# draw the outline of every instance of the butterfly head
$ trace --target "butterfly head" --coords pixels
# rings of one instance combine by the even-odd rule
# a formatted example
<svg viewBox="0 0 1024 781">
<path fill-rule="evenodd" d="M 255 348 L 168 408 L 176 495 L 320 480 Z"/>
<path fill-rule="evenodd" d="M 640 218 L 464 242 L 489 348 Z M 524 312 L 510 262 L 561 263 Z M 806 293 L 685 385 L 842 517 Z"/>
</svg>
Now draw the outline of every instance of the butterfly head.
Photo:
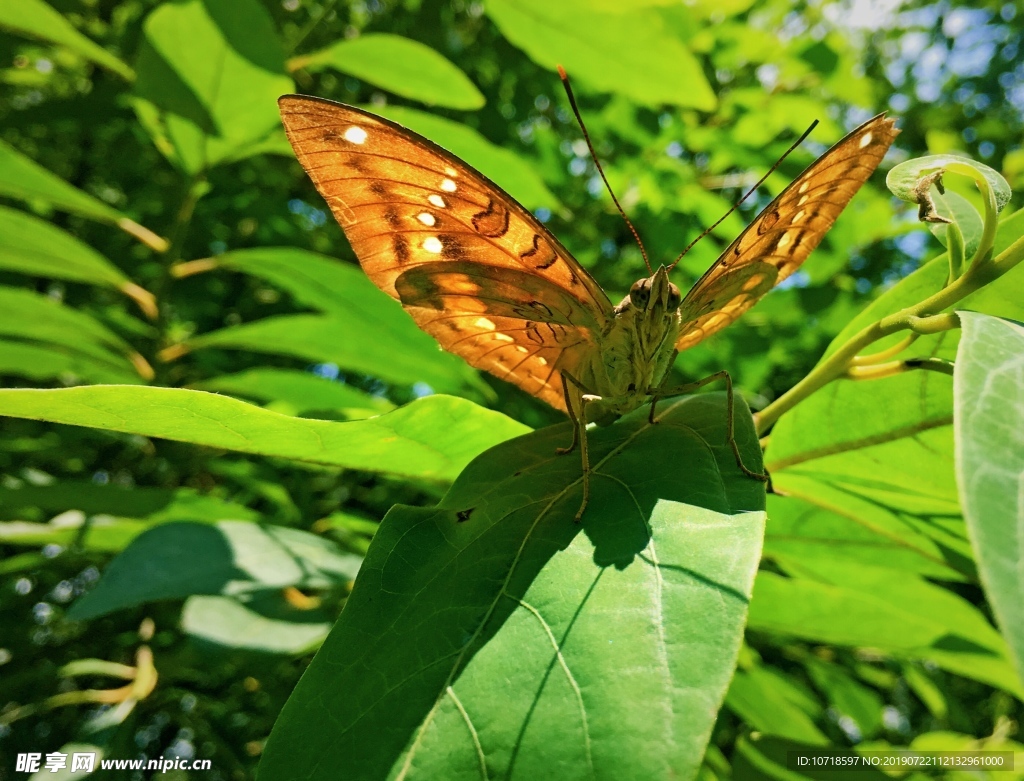
<svg viewBox="0 0 1024 781">
<path fill-rule="evenodd" d="M 645 360 L 654 360 L 664 347 L 671 348 L 677 336 L 680 316 L 679 309 L 682 299 L 679 289 L 669 280 L 668 269 L 662 265 L 652 276 L 637 280 L 631 287 L 629 295 L 615 308 L 616 320 L 632 333 L 637 352 L 636 357 L 641 357 Z"/>
<path fill-rule="evenodd" d="M 638 314 L 643 313 L 649 318 L 658 319 L 676 312 L 681 302 L 681 295 L 679 289 L 669 280 L 668 269 L 662 265 L 651 277 L 639 279 L 631 287 L 628 298 L 629 308 Z"/>
</svg>

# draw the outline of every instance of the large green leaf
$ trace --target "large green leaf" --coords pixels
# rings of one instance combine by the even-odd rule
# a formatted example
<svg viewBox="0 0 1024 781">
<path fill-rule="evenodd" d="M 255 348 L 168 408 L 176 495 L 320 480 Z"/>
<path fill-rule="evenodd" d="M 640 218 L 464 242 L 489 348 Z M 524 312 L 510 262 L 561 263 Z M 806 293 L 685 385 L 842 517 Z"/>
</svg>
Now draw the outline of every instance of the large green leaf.
<svg viewBox="0 0 1024 781">
<path fill-rule="evenodd" d="M 169 439 L 235 451 L 320 464 L 439 480 L 452 480 L 467 462 L 485 449 L 527 430 L 522 424 L 461 399 L 442 396 L 426 397 L 380 417 L 343 423 L 288 417 L 230 398 L 199 391 L 155 387 L 95 386 L 52 390 L 0 389 L 0 415 L 50 421 Z"/>
<path fill-rule="evenodd" d="M 81 33 L 60 13 L 41 0 L 18 0 L 0 4 L 0 28 L 5 28 L 14 32 L 64 46 L 91 61 L 130 81 L 134 79 L 135 74 L 125 63 Z"/>
<path fill-rule="evenodd" d="M 278 590 L 288 586 L 321 589 L 355 578 L 362 557 L 342 552 L 333 542 L 300 530 L 276 526 L 263 526 L 243 521 L 222 521 L 213 525 L 181 522 L 163 524 L 140 535 L 108 565 L 97 585 L 73 604 L 67 615 L 74 620 L 90 619 L 153 601 L 180 598 L 197 594 L 238 595 L 261 590 Z"/>
<path fill-rule="evenodd" d="M 639 779 L 694 776 L 735 664 L 762 534 L 764 486 L 740 473 L 726 441 L 724 393 L 668 403 L 659 425 L 650 425 L 643 410 L 608 428 L 590 432 L 594 496 L 580 526 L 571 521 L 581 496 L 578 458 L 553 454 L 568 434 L 565 426 L 549 428 L 495 447 L 471 463 L 435 509 L 394 508 L 381 523 L 342 617 L 282 711 L 261 763 L 260 778 L 382 778 L 399 772 L 410 778 L 549 777 Z M 738 435 L 748 466 L 758 468 L 758 447 L 747 411 L 738 411 Z"/>
<path fill-rule="evenodd" d="M 295 58 L 287 63 L 292 71 L 301 68 L 314 71 L 332 67 L 395 94 L 427 104 L 472 111 L 485 105 L 485 98 L 463 71 L 435 50 L 419 42 L 397 35 L 385 33 L 369 33 L 350 39 L 343 39 L 322 50 Z"/>
<path fill-rule="evenodd" d="M 68 233 L 45 221 L 18 210 L 0 206 L 0 233 L 5 237 L 0 249 L 0 268 L 48 278 L 69 280 L 114 288 L 134 298 L 148 315 L 155 316 L 156 308 L 152 295 L 135 284 L 118 268 L 106 258 Z"/>
<path fill-rule="evenodd" d="M 546 207 L 553 210 L 559 206 L 558 199 L 547 187 L 538 170 L 541 166 L 504 147 L 493 144 L 472 128 L 432 114 L 403 106 L 371 106 L 371 110 L 420 134 L 449 151 L 494 181 L 527 208 Z"/>
<path fill-rule="evenodd" d="M 195 175 L 216 164 L 248 155 L 254 145 L 278 127 L 277 98 L 294 87 L 284 68 L 284 49 L 271 16 L 258 0 L 185 0 L 159 5 L 144 22 L 144 39 L 137 64 L 138 79 L 135 86 L 140 118 L 155 137 L 158 147 L 186 172 Z"/>
<path fill-rule="evenodd" d="M 1024 504 L 1021 493 L 1024 479 L 1024 329 L 1017 323 L 972 312 L 959 312 L 963 333 L 956 361 L 954 379 L 957 482 L 960 488 L 963 508 L 985 590 L 996 617 L 1013 652 L 1018 673 L 1024 679 Z"/>
<path fill-rule="evenodd" d="M 196 389 L 225 393 L 269 403 L 275 411 L 297 414 L 333 410 L 347 410 L 378 414 L 392 409 L 393 405 L 385 399 L 372 396 L 345 384 L 302 371 L 271 368 L 256 368 L 233 374 L 220 376 L 194 384 Z"/>
<path fill-rule="evenodd" d="M 522 49 L 537 63 L 552 70 L 559 64 L 564 65 L 571 76 L 596 89 L 624 94 L 645 105 L 657 108 L 666 103 L 708 111 L 714 109 L 717 101 L 698 60 L 655 8 L 636 8 L 627 13 L 599 13 L 580 0 L 565 0 L 555 3 L 544 0 L 489 0 L 486 6 L 487 13 L 507 38 Z"/>
<path fill-rule="evenodd" d="M 166 241 L 132 220 L 124 214 L 85 192 L 73 186 L 4 142 L 0 139 L 0 195 L 27 201 L 41 201 L 54 207 L 98 221 L 115 225 L 157 251 L 164 251 L 167 247 Z"/>
</svg>

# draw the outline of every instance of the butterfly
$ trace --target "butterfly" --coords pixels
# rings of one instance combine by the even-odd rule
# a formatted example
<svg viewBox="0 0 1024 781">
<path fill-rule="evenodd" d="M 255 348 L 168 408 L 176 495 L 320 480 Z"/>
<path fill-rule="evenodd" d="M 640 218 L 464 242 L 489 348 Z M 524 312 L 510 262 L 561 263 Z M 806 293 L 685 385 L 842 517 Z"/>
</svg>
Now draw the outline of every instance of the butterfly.
<svg viewBox="0 0 1024 781">
<path fill-rule="evenodd" d="M 813 163 L 756 217 L 683 297 L 664 266 L 636 281 L 618 305 L 540 221 L 492 181 L 452 154 L 414 132 L 364 110 L 314 97 L 287 95 L 278 99 L 285 130 L 297 157 L 345 233 L 364 271 L 379 288 L 400 302 L 416 323 L 446 350 L 569 414 L 573 424 L 573 444 L 558 452 L 569 452 L 579 444 L 583 457 L 583 501 L 575 519 L 579 521 L 589 497 L 589 468 L 585 429 L 587 422 L 607 423 L 650 402 L 666 396 L 694 390 L 715 379 L 725 379 L 729 402 L 729 439 L 739 467 L 752 478 L 768 479 L 744 466 L 732 433 L 732 384 L 726 371 L 672 390 L 662 386 L 677 354 L 730 324 L 800 266 L 880 162 L 898 132 L 893 121 L 880 114 L 854 130 Z"/>
</svg>

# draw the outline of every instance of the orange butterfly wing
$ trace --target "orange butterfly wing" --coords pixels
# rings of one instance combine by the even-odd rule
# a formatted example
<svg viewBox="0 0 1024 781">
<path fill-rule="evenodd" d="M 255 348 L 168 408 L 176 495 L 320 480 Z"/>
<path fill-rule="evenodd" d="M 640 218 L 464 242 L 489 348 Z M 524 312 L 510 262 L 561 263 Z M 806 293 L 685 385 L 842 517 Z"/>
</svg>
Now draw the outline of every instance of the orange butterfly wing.
<svg viewBox="0 0 1024 781">
<path fill-rule="evenodd" d="M 278 100 L 284 125 L 294 151 L 344 231 L 367 275 L 377 286 L 401 302 L 421 328 L 435 337 L 444 349 L 564 410 L 560 369 L 574 373 L 613 311 L 601 287 L 532 215 L 490 180 L 432 142 L 394 123 L 352 107 L 312 97 L 289 95 Z"/>
<path fill-rule="evenodd" d="M 752 306 L 766 293 L 798 268 L 818 244 L 853 196 L 875 170 L 899 131 L 884 114 L 875 117 L 853 131 L 831 148 L 808 168 L 768 205 L 688 292 L 681 305 L 682 326 L 675 348 L 683 351 L 731 323 Z"/>
</svg>

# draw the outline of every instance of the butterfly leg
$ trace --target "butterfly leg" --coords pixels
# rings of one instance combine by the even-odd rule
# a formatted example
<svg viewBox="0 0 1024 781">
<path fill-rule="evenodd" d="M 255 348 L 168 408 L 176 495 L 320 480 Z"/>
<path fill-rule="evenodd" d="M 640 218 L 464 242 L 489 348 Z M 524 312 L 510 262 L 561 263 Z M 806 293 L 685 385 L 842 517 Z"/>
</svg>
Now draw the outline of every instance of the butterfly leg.
<svg viewBox="0 0 1024 781">
<path fill-rule="evenodd" d="M 571 452 L 579 443 L 582 462 L 582 476 L 583 496 L 581 504 L 574 517 L 574 522 L 578 524 L 589 502 L 590 492 L 590 471 L 588 442 L 586 428 L 586 407 L 589 402 L 600 400 L 600 396 L 583 392 L 582 386 L 575 378 L 563 371 L 563 387 L 565 394 L 567 409 L 573 422 L 573 444 L 568 448 L 558 448 L 556 452 L 561 453 Z M 568 387 L 571 382 L 572 390 Z"/>
<path fill-rule="evenodd" d="M 591 394 L 581 394 L 580 399 L 579 438 L 582 461 L 582 478 L 583 496 L 581 504 L 574 517 L 574 522 L 578 524 L 589 502 L 590 494 L 590 480 L 591 472 L 589 458 L 588 440 L 585 423 L 586 417 L 585 413 L 586 405 L 590 402 L 599 400 L 603 397 Z"/>
<path fill-rule="evenodd" d="M 656 405 L 660 397 L 656 393 L 652 395 L 648 420 L 651 425 L 658 423 L 658 421 L 655 416 L 656 410 Z M 679 353 L 679 349 L 674 349 L 671 357 L 667 364 L 670 371 Z"/>
<path fill-rule="evenodd" d="M 563 455 L 571 453 L 576 448 L 580 438 L 580 426 L 575 409 L 573 396 L 570 390 L 570 381 L 564 374 L 562 381 L 564 398 L 567 412 L 571 420 L 572 424 L 573 439 L 569 447 L 556 447 L 556 454 Z M 581 409 L 583 403 L 577 402 Z M 577 392 L 579 392 L 577 384 Z"/>
<path fill-rule="evenodd" d="M 735 436 L 734 413 L 734 392 L 731 376 L 727 371 L 722 370 L 699 380 L 669 389 L 661 388 L 652 391 L 652 396 L 654 400 L 667 397 L 692 393 L 704 386 L 718 380 L 725 380 L 727 396 L 727 440 L 734 455 L 737 465 L 742 472 L 749 477 L 771 485 L 771 479 L 767 472 L 762 474 L 749 469 L 743 462 Z"/>
</svg>

